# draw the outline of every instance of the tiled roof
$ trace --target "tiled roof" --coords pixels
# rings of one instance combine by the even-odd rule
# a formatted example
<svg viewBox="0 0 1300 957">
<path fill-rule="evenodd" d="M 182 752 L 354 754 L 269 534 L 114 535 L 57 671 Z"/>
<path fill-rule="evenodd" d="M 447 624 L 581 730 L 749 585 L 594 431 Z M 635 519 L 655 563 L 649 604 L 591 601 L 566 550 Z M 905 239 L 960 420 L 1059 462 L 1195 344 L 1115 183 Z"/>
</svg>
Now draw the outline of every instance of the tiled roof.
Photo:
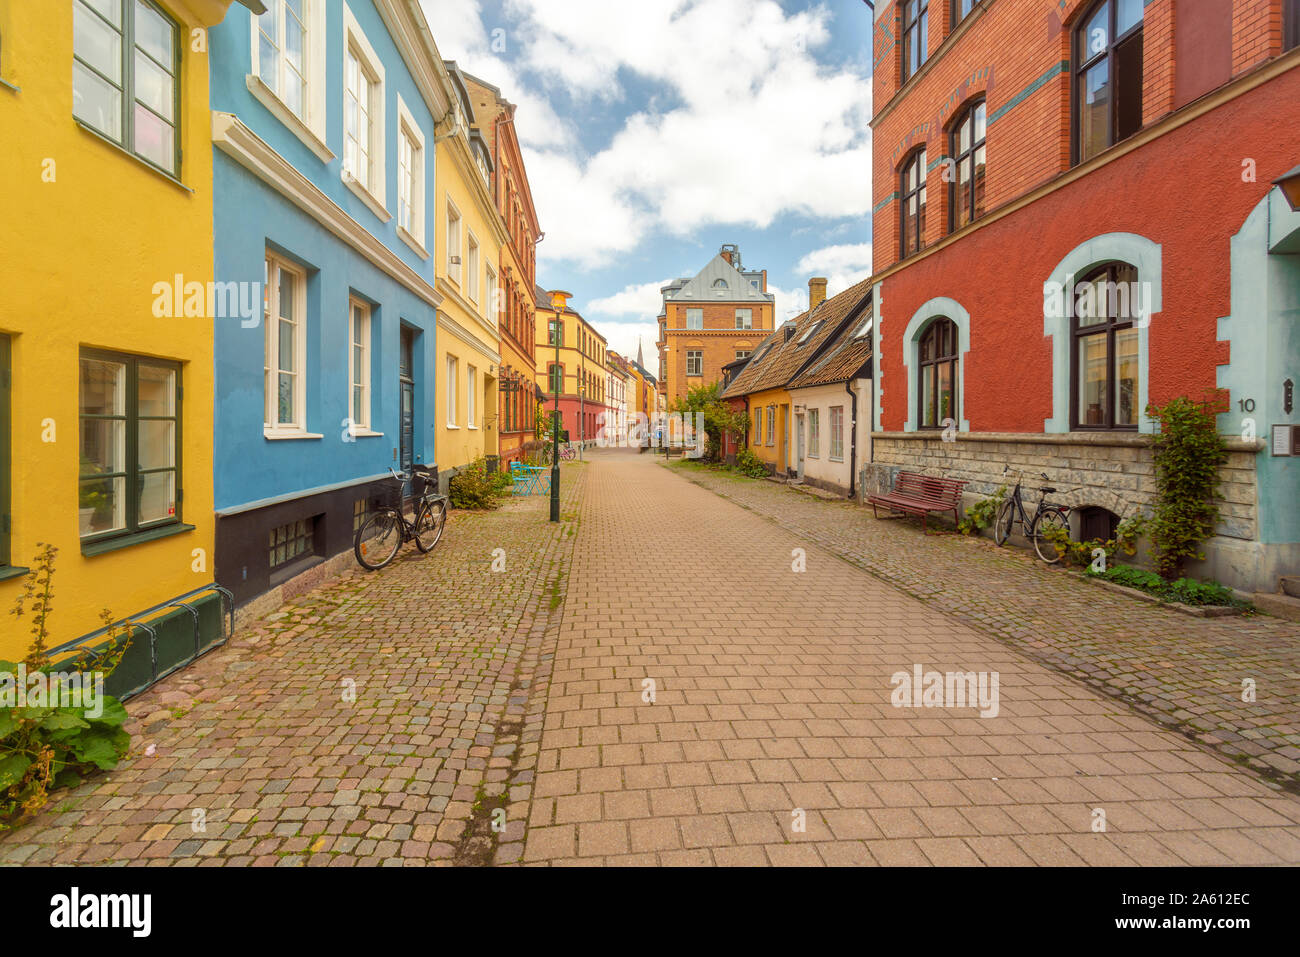
<svg viewBox="0 0 1300 957">
<path fill-rule="evenodd" d="M 792 389 L 846 382 L 856 374 L 873 354 L 870 336 L 854 340 L 853 335 L 857 323 L 844 331 L 838 342 L 832 344 L 827 354 L 790 382 L 788 388 Z"/>
<path fill-rule="evenodd" d="M 756 348 L 750 362 L 723 393 L 724 397 L 737 397 L 768 389 L 785 387 L 837 332 L 843 321 L 867 296 L 871 287 L 871 279 L 866 279 L 822 303 L 814 310 L 804 313 L 782 325 Z M 793 322 L 794 332 L 786 339 L 786 329 Z M 813 333 L 807 341 L 802 341 L 810 329 Z"/>
</svg>

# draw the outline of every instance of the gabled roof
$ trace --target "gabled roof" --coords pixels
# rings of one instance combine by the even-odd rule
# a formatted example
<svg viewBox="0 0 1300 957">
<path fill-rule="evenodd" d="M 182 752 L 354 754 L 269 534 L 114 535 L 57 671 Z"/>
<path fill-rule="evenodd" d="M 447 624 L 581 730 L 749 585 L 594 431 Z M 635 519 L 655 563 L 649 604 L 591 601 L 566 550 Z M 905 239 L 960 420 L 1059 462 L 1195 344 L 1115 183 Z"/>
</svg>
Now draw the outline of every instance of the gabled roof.
<svg viewBox="0 0 1300 957">
<path fill-rule="evenodd" d="M 678 280 L 664 287 L 664 298 L 666 302 L 775 302 L 774 294 L 763 292 L 753 284 L 750 277 L 735 268 L 720 252 L 694 278 L 687 280 Z M 678 288 L 672 289 L 679 283 L 683 283 Z"/>
<path fill-rule="evenodd" d="M 872 337 L 854 338 L 855 324 L 845 330 L 837 340 L 832 342 L 824 355 L 788 384 L 790 390 L 846 382 L 855 377 L 872 356 Z"/>
<path fill-rule="evenodd" d="M 843 326 L 870 294 L 871 279 L 864 280 L 820 304 L 814 309 L 784 323 L 757 347 L 749 363 L 723 392 L 723 397 L 737 397 L 768 389 L 785 387 L 824 354 L 826 346 L 842 333 L 851 335 L 853 327 L 857 325 L 856 317 L 846 333 Z M 786 330 L 792 326 L 794 332 L 787 337 Z M 800 344 L 809 331 L 810 336 Z"/>
</svg>

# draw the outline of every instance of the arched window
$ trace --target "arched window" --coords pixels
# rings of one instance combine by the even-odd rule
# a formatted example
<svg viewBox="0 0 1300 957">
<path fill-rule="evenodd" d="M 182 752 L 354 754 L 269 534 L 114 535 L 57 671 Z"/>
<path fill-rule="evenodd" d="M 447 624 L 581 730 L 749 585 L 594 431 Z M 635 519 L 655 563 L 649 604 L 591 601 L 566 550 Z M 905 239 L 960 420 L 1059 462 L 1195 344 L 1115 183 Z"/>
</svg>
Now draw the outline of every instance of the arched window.
<svg viewBox="0 0 1300 957">
<path fill-rule="evenodd" d="M 1142 125 L 1143 47 L 1143 18 L 1144 0 L 1100 0 L 1079 22 L 1074 39 L 1075 115 L 1075 154 L 1078 162 L 1082 162 L 1138 131 Z"/>
<path fill-rule="evenodd" d="M 1139 350 L 1138 329 L 1133 321 L 1137 311 L 1139 290 L 1137 269 L 1128 263 L 1112 262 L 1092 270 L 1067 293 L 1072 296 L 1072 428 L 1095 430 L 1136 429 L 1138 424 Z"/>
<path fill-rule="evenodd" d="M 926 196 L 926 150 L 923 148 L 915 153 L 902 167 L 900 179 L 900 259 L 919 251 L 924 245 Z"/>
<path fill-rule="evenodd" d="M 950 209 L 949 230 L 959 229 L 983 214 L 985 208 L 986 134 L 986 103 L 982 100 L 968 107 L 951 129 L 949 152 L 955 164 L 950 190 Z"/>
<path fill-rule="evenodd" d="M 958 355 L 958 328 L 951 319 L 940 317 L 932 321 L 921 337 L 919 345 L 918 409 L 919 413 L 918 424 L 919 428 L 943 428 L 945 418 L 958 422 L 957 395 Z"/>
<path fill-rule="evenodd" d="M 719 289 L 724 289 L 728 288 L 728 284 L 725 278 L 716 278 L 712 284 L 712 288 Z"/>
<path fill-rule="evenodd" d="M 928 47 L 927 41 L 928 25 L 928 0 L 902 0 L 902 32 L 901 81 L 905 82 L 918 71 L 919 67 L 926 62 Z"/>
</svg>

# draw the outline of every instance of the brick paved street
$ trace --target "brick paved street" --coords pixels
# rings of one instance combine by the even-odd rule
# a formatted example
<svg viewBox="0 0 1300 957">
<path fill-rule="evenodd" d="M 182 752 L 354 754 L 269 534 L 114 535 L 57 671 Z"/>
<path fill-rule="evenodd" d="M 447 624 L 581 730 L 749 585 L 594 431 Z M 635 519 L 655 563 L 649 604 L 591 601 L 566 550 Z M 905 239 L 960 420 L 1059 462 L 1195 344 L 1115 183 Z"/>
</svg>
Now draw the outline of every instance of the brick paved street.
<svg viewBox="0 0 1300 957">
<path fill-rule="evenodd" d="M 488 514 L 456 513 L 437 552 L 422 560 L 412 550 L 383 574 L 352 574 L 304 596 L 129 705 L 136 739 L 128 762 L 55 799 L 37 819 L 0 839 L 0 863 L 139 862 L 164 865 L 275 864 L 285 865 L 534 863 L 893 864 L 1300 863 L 1300 799 L 1046 664 L 1048 652 L 1081 634 L 1112 641 L 1085 623 L 1120 608 L 1130 650 L 1147 634 L 1163 648 L 1219 640 L 1217 628 L 1247 627 L 1286 647 L 1286 634 L 1267 621 L 1206 622 L 1130 601 L 950 536 L 935 536 L 762 482 L 685 472 L 728 493 L 730 502 L 643 455 L 602 451 L 566 468 L 564 523 L 550 526 L 542 497 L 514 501 Z M 927 670 L 1000 673 L 999 714 L 981 719 L 974 709 L 893 708 L 889 676 L 919 664 Z M 1030 573 L 1067 609 L 1005 625 L 992 607 L 1019 592 Z M 908 573 L 904 591 L 837 555 L 839 536 L 853 536 L 885 575 Z M 922 586 L 959 565 L 975 567 L 962 589 Z M 966 610 L 960 596 L 979 585 L 988 621 Z M 506 571 L 490 570 L 495 548 L 505 549 Z M 503 833 L 490 828 L 496 807 L 505 809 Z M 345 678 L 356 681 L 356 702 L 344 700 Z M 898 542 L 917 549 L 909 565 Z M 801 548 L 807 571 L 792 570 Z"/>
</svg>

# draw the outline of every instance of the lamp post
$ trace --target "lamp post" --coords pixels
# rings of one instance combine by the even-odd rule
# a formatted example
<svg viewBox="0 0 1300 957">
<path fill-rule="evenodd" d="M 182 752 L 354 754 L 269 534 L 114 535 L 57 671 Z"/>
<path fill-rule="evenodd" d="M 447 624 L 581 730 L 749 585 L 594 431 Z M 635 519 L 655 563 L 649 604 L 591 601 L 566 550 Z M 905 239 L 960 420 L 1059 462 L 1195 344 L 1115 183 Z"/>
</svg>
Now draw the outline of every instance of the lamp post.
<svg viewBox="0 0 1300 957">
<path fill-rule="evenodd" d="M 560 517 L 560 461 L 559 446 L 560 416 L 559 401 L 564 377 L 560 371 L 560 349 L 562 330 L 560 318 L 567 306 L 567 301 L 572 294 L 561 289 L 550 292 L 551 307 L 554 314 L 553 336 L 555 343 L 555 362 L 554 367 L 559 380 L 551 382 L 554 388 L 553 437 L 551 480 L 550 522 L 558 522 Z"/>
<path fill-rule="evenodd" d="M 585 374 L 578 383 L 578 388 L 580 404 L 580 413 L 579 420 L 580 428 L 579 459 L 584 461 L 585 431 L 585 393 L 586 389 Z"/>
</svg>

